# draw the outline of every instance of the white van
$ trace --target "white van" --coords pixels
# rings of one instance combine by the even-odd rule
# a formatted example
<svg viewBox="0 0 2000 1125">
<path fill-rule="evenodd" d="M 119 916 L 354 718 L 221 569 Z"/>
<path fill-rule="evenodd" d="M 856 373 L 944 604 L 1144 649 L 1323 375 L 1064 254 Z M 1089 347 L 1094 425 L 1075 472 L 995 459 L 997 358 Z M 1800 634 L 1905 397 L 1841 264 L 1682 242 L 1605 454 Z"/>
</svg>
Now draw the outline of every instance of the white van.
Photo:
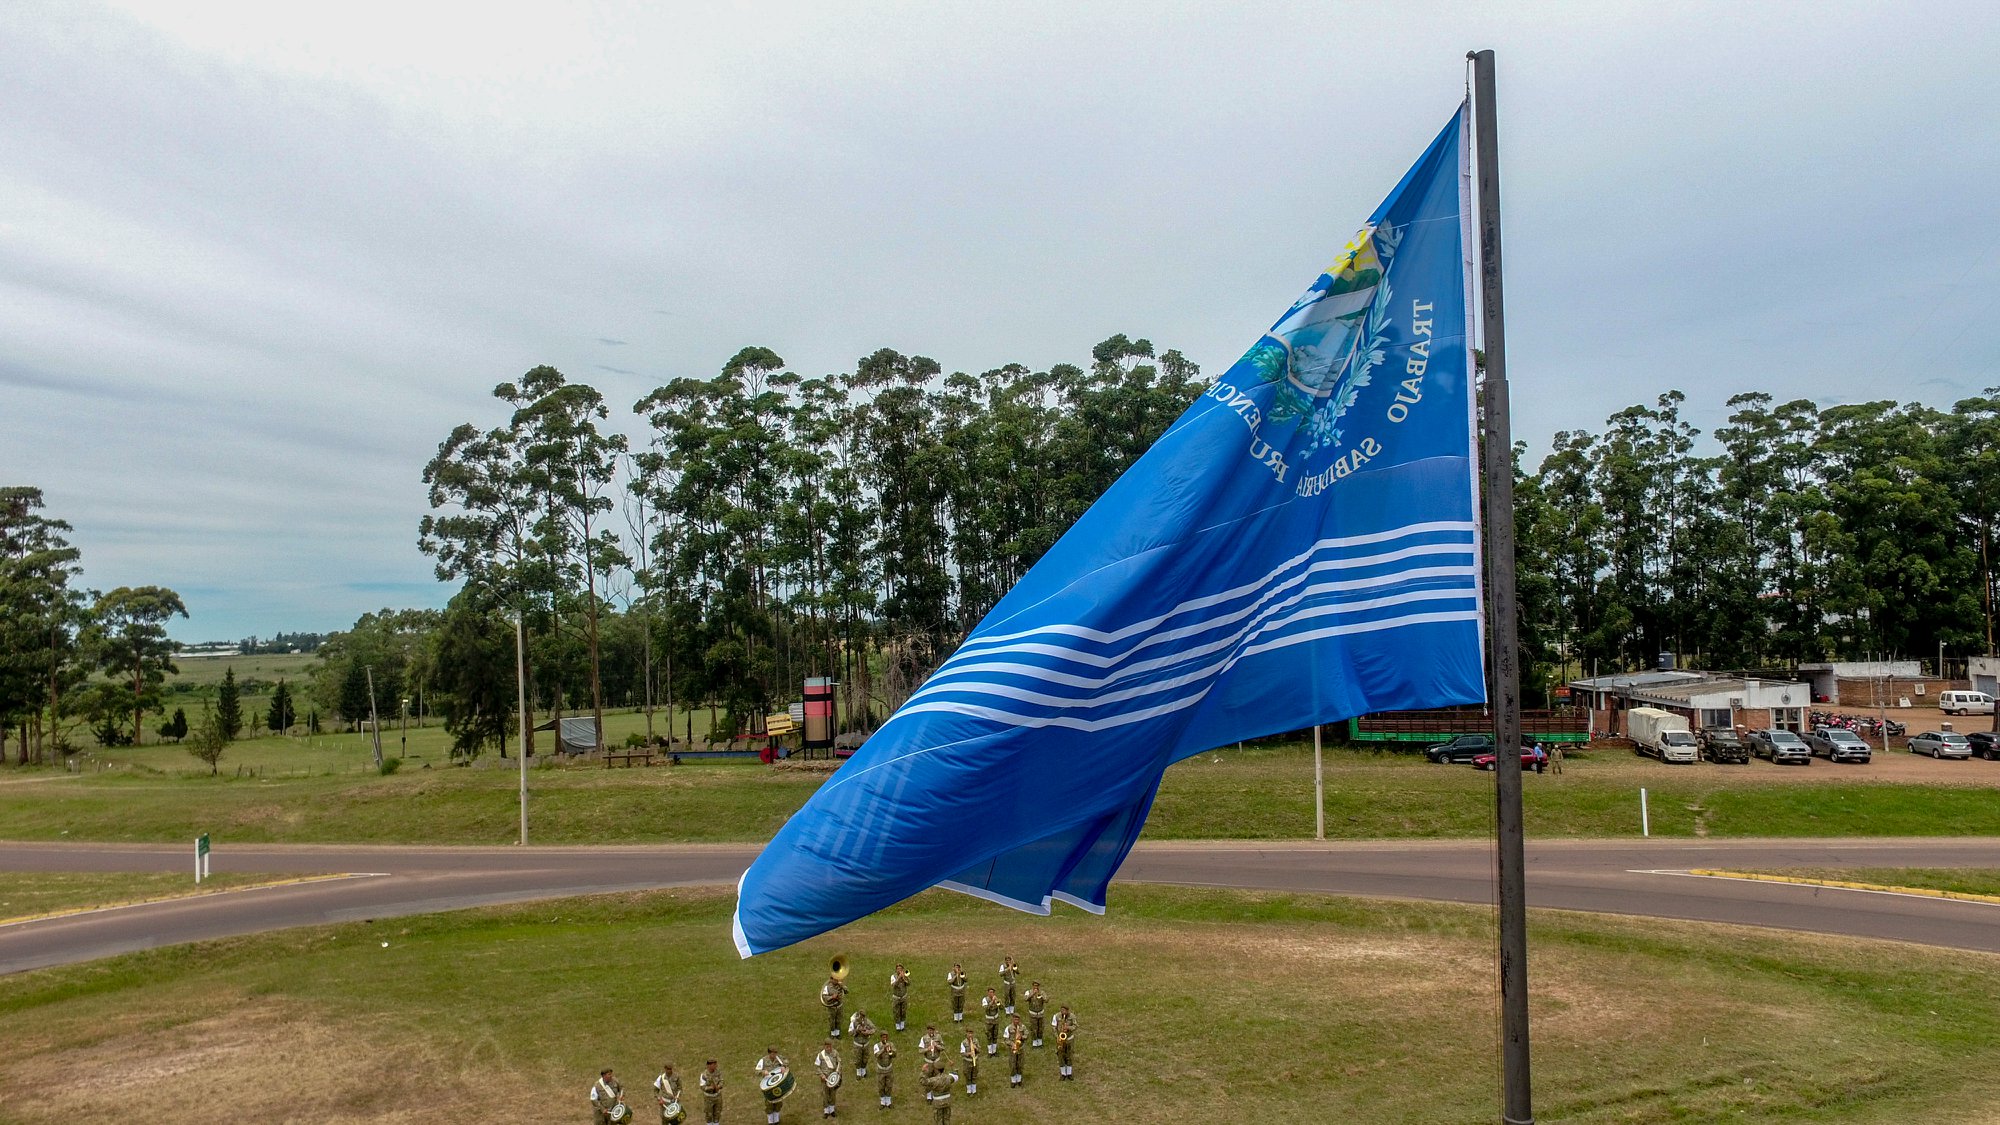
<svg viewBox="0 0 2000 1125">
<path fill-rule="evenodd" d="M 1994 710 L 1994 698 L 1983 692 L 1971 691 L 1947 691 L 1940 694 L 1938 706 L 1943 713 L 1949 715 L 1982 714 L 1992 714 Z"/>
</svg>

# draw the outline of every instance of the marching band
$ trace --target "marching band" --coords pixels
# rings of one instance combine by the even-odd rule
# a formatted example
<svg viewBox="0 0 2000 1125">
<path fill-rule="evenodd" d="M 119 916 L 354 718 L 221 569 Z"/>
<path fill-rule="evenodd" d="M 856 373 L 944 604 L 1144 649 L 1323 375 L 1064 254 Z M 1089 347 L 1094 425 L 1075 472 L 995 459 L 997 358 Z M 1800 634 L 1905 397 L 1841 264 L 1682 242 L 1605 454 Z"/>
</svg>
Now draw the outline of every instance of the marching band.
<svg viewBox="0 0 2000 1125">
<path fill-rule="evenodd" d="M 836 956 L 817 998 L 829 1016 L 828 1032 L 812 1062 L 823 1092 L 822 1117 L 830 1121 L 838 1116 L 837 1097 L 845 1069 L 837 1042 L 844 1029 L 854 1047 L 855 1077 L 867 1077 L 871 1064 L 876 1071 L 879 1108 L 893 1108 L 895 1046 L 888 1028 L 878 1028 L 858 1004 L 843 1027 L 840 1017 L 847 997 L 848 961 Z M 1003 1042 L 1007 1048 L 1010 1087 L 1022 1087 L 1027 1050 L 1042 1046 L 1048 998 L 1039 981 L 1031 981 L 1021 998 L 1028 1020 L 1015 1013 L 1015 983 L 1021 972 L 1010 955 L 999 962 L 999 987 L 987 988 L 980 1004 L 986 1027 L 985 1056 L 994 1056 Z M 956 1048 L 958 1071 L 951 1070 L 948 1056 L 953 1053 L 935 1024 L 928 1024 L 917 1044 L 922 1060 L 918 1081 L 936 1125 L 950 1125 L 953 1088 L 962 1081 L 964 1095 L 976 1097 L 982 1053 L 976 1032 L 968 1027 Z M 785 1104 L 797 1085 L 790 1064 L 774 1044 L 753 1067 L 768 1125 L 780 1125 Z M 604 1068 L 587 1094 L 595 1125 L 625 1125 L 633 1118 L 612 1068 Z M 652 1083 L 663 1125 L 686 1125 L 682 1083 L 671 1063 L 665 1063 Z M 1061 1005 L 1050 1026 L 1055 1036 L 1059 1079 L 1074 1081 L 1073 1058 L 1078 1023 L 1069 1005 Z M 721 1125 L 724 1079 L 717 1060 L 710 1058 L 695 1082 L 704 1102 L 704 1125 Z M 905 1030 L 911 977 L 900 962 L 889 976 L 889 994 L 896 1032 Z M 953 1022 L 963 1023 L 968 976 L 956 962 L 945 976 Z"/>
</svg>

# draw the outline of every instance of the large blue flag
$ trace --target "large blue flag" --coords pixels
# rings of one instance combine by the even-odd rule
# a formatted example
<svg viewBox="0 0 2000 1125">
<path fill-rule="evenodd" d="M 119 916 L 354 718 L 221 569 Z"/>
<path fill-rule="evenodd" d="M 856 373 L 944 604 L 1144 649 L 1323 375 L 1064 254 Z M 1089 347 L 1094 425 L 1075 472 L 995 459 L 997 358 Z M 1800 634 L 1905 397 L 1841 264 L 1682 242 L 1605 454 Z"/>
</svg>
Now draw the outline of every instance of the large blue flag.
<svg viewBox="0 0 2000 1125">
<path fill-rule="evenodd" d="M 1378 710 L 1480 702 L 1484 697 L 1469 339 L 1463 108 L 1325 272 L 996 605 L 953 655 L 782 828 L 740 881 L 734 940 L 745 957 L 799 942 L 939 884 L 1045 915 L 1054 899 L 1101 912 L 1108 883 L 1138 836 L 1166 766 L 1215 746 Z"/>
</svg>

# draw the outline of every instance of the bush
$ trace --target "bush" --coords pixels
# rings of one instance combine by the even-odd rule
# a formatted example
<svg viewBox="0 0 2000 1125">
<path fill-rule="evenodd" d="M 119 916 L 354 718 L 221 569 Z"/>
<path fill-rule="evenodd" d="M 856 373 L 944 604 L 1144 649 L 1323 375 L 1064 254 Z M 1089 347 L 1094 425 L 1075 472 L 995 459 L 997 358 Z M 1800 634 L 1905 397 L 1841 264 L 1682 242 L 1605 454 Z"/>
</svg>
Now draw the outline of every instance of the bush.
<svg viewBox="0 0 2000 1125">
<path fill-rule="evenodd" d="M 402 759 L 396 757 L 387 757 L 380 763 L 379 772 L 381 776 L 387 776 L 396 773 L 400 767 Z"/>
<path fill-rule="evenodd" d="M 636 732 L 628 734 L 624 740 L 624 746 L 629 749 L 639 749 L 646 746 L 646 739 L 644 735 Z"/>
</svg>

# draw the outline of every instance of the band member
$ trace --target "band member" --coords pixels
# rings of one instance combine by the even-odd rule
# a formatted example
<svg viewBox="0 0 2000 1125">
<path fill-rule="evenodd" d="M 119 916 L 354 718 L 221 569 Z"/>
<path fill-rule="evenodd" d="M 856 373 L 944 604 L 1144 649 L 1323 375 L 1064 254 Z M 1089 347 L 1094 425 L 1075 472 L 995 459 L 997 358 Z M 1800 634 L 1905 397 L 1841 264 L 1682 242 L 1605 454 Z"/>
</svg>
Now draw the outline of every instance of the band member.
<svg viewBox="0 0 2000 1125">
<path fill-rule="evenodd" d="M 950 989 L 953 1022 L 963 1022 L 964 1016 L 965 996 L 968 980 L 960 965 L 955 963 L 947 974 L 947 983 Z"/>
<path fill-rule="evenodd" d="M 820 1052 L 812 1058 L 812 1069 L 820 1072 L 820 1089 L 826 1090 L 826 1103 L 820 1106 L 820 1117 L 838 1117 L 840 1110 L 834 1103 L 834 1097 L 840 1093 L 840 1051 L 836 1051 L 831 1038 L 820 1046 Z"/>
<path fill-rule="evenodd" d="M 823 1118 L 833 1118 L 837 1116 L 836 1098 L 842 1075 L 842 1062 L 832 1040 L 826 1039 L 813 1061 L 823 1087 Z"/>
<path fill-rule="evenodd" d="M 830 974 L 826 982 L 822 985 L 819 995 L 820 1003 L 827 1009 L 829 1021 L 829 1036 L 838 1039 L 841 1034 L 841 1012 L 847 990 L 842 980 Z"/>
<path fill-rule="evenodd" d="M 899 1032 L 906 1030 L 907 996 L 909 985 L 909 976 L 900 962 L 895 967 L 890 978 L 890 984 L 892 1000 L 892 1011 L 895 1030 Z"/>
<path fill-rule="evenodd" d="M 925 1031 L 918 1044 L 920 1052 L 927 1062 L 936 1063 L 942 1058 L 946 1049 L 944 1041 L 934 1025 L 927 1025 Z"/>
<path fill-rule="evenodd" d="M 678 1125 L 685 1120 L 684 1110 L 680 1103 L 682 1095 L 682 1084 L 671 1063 L 664 1063 L 661 1074 L 654 1080 L 653 1086 L 661 1111 L 662 1125 Z"/>
<path fill-rule="evenodd" d="M 986 1026 L 986 1053 L 990 1056 L 997 1054 L 998 1034 L 1003 1005 L 994 988 L 989 988 L 981 1002 Z"/>
<path fill-rule="evenodd" d="M 1014 1015 L 1016 1003 L 1016 982 L 1019 972 L 1014 959 L 1010 955 L 1001 962 L 999 972 L 1004 988 L 1005 1014 Z"/>
<path fill-rule="evenodd" d="M 698 1074 L 698 1085 L 704 1097 L 704 1120 L 707 1125 L 719 1125 L 721 1118 L 721 1098 L 724 1080 L 718 1068 L 718 1060 L 711 1058 L 706 1060 L 705 1069 Z"/>
<path fill-rule="evenodd" d="M 757 1062 L 755 1069 L 760 1079 L 760 1087 L 763 1091 L 767 1115 L 767 1125 L 778 1125 L 781 1119 L 782 1110 L 787 1094 L 782 1087 L 762 1087 L 761 1079 L 770 1074 L 789 1071 L 789 1064 L 774 1046 L 769 1046 L 765 1056 Z"/>
<path fill-rule="evenodd" d="M 890 1040 L 888 1032 L 882 1031 L 873 1049 L 874 1062 L 878 1072 L 878 1092 L 881 1108 L 891 1108 L 893 1096 L 893 1063 L 898 1051 Z"/>
<path fill-rule="evenodd" d="M 1062 1005 L 1054 1021 L 1059 1071 L 1060 1080 L 1073 1080 L 1072 1056 L 1077 1028 L 1077 1020 L 1067 1005 Z"/>
<path fill-rule="evenodd" d="M 932 1106 L 934 1125 L 950 1125 L 951 1087 L 957 1079 L 956 1075 L 946 1071 L 941 1063 L 927 1062 L 924 1066 L 922 1080 L 928 1100 Z"/>
<path fill-rule="evenodd" d="M 1038 981 L 1031 983 L 1024 997 L 1029 1019 L 1031 1046 L 1039 1049 L 1043 1044 L 1044 1021 L 1047 998 Z"/>
<path fill-rule="evenodd" d="M 1010 1056 L 1010 1085 L 1017 1088 L 1022 1084 L 1023 1076 L 1022 1069 L 1027 1030 L 1018 1014 L 1011 1018 L 1004 1035 Z"/>
<path fill-rule="evenodd" d="M 855 1050 L 855 1071 L 857 1077 L 866 1077 L 868 1073 L 868 1062 L 871 1043 L 877 1034 L 877 1029 L 863 1009 L 857 1008 L 850 1018 L 849 1027 L 850 1038 Z"/>
<path fill-rule="evenodd" d="M 966 1079 L 966 1094 L 973 1095 L 977 1094 L 978 1072 L 981 1055 L 974 1031 L 967 1030 L 958 1048 Z"/>
<path fill-rule="evenodd" d="M 604 1068 L 600 1073 L 600 1077 L 590 1090 L 589 1097 L 596 1125 L 608 1125 L 614 1120 L 613 1113 L 616 1106 L 622 1103 L 622 1087 L 615 1077 L 612 1068 Z"/>
</svg>

